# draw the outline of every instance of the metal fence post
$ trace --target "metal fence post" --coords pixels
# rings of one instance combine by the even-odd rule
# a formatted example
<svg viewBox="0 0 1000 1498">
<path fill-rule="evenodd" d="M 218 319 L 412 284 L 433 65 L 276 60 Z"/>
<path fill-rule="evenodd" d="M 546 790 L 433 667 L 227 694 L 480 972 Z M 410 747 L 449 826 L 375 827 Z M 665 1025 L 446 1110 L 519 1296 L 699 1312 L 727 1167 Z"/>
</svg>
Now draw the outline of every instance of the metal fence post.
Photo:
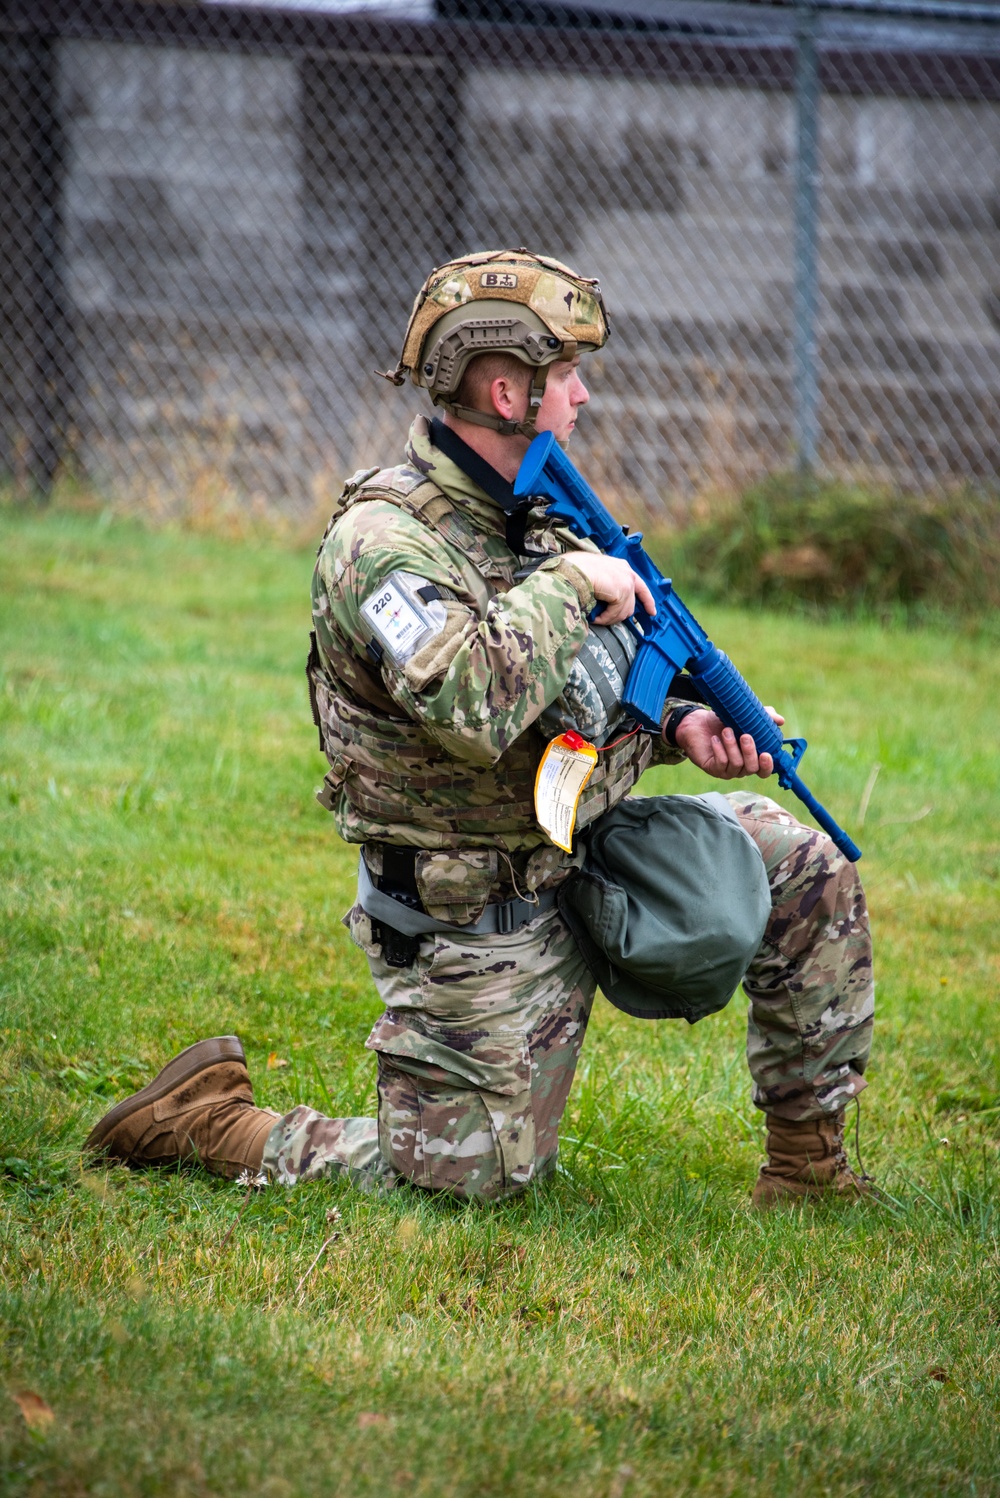
<svg viewBox="0 0 1000 1498">
<path fill-rule="evenodd" d="M 0 78 L 3 88 L 0 112 L 5 149 L 0 167 L 0 198 L 7 207 L 0 242 L 0 345 L 6 367 L 0 385 L 0 461 L 37 495 L 47 497 L 65 452 L 72 353 L 63 274 L 62 213 L 63 146 L 58 96 L 58 44 L 53 38 L 39 35 L 7 42 L 0 58 Z"/>
<path fill-rule="evenodd" d="M 814 0 L 797 0 L 795 91 L 797 137 L 795 199 L 794 370 L 797 462 L 801 472 L 812 472 L 817 461 L 819 387 L 817 334 L 818 266 L 818 130 L 819 85 L 817 55 L 817 10 Z"/>
</svg>

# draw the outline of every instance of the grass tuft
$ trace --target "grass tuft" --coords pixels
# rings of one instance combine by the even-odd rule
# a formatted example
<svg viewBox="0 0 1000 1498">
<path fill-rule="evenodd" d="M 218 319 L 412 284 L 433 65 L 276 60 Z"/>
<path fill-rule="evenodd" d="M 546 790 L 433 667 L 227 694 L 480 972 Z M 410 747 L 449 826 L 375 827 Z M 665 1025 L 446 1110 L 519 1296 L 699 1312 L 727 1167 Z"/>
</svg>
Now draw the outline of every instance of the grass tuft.
<svg viewBox="0 0 1000 1498">
<path fill-rule="evenodd" d="M 972 616 L 1000 608 L 1000 496 L 973 489 L 925 496 L 785 474 L 769 477 L 715 508 L 703 522 L 656 545 L 663 564 L 679 578 L 694 580 L 701 594 L 736 604 L 827 613 L 868 613 L 884 619 L 927 620 L 949 615 Z"/>
</svg>

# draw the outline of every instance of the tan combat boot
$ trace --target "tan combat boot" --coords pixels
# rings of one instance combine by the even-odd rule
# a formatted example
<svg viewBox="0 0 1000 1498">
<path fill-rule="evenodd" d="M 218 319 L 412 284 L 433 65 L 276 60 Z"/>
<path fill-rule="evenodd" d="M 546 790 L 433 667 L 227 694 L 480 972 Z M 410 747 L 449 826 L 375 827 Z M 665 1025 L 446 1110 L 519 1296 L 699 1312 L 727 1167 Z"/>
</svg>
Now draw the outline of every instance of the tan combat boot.
<svg viewBox="0 0 1000 1498">
<path fill-rule="evenodd" d="M 146 1087 L 118 1104 L 99 1121 L 86 1140 L 84 1150 L 133 1167 L 175 1164 L 181 1160 L 197 1159 L 212 1172 L 234 1178 L 245 1170 L 260 1172 L 265 1141 L 279 1114 L 254 1106 L 252 1087 L 241 1042 L 234 1035 L 203 1040 L 191 1045 L 170 1061 Z"/>
<path fill-rule="evenodd" d="M 767 1164 L 761 1167 L 752 1195 L 754 1207 L 768 1207 L 780 1202 L 838 1196 L 845 1199 L 857 1199 L 870 1193 L 871 1187 L 867 1177 L 855 1174 L 850 1165 L 844 1147 L 844 1111 L 819 1118 L 794 1122 L 767 1113 Z"/>
</svg>

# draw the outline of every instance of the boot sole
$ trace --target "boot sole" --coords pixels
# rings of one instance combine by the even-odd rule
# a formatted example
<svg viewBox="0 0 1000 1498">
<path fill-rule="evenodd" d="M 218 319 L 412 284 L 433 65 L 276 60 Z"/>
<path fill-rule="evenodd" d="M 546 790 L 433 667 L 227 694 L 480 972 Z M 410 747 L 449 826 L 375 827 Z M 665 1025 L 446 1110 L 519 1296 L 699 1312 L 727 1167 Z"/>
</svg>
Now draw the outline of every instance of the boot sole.
<svg viewBox="0 0 1000 1498">
<path fill-rule="evenodd" d="M 98 1121 L 83 1145 L 84 1152 L 99 1152 L 108 1136 L 120 1122 L 143 1107 L 154 1102 L 209 1067 L 223 1061 L 236 1061 L 245 1064 L 245 1052 L 237 1036 L 224 1036 L 201 1040 L 188 1047 L 171 1060 L 144 1089 L 123 1100 Z"/>
<path fill-rule="evenodd" d="M 837 1188 L 832 1185 L 811 1185 L 804 1183 L 786 1183 L 778 1187 L 772 1186 L 765 1192 L 754 1189 L 751 1193 L 752 1206 L 759 1210 L 793 1206 L 806 1202 L 836 1201 L 843 1203 L 854 1203 L 875 1199 L 875 1191 L 868 1187 L 855 1184 Z"/>
</svg>

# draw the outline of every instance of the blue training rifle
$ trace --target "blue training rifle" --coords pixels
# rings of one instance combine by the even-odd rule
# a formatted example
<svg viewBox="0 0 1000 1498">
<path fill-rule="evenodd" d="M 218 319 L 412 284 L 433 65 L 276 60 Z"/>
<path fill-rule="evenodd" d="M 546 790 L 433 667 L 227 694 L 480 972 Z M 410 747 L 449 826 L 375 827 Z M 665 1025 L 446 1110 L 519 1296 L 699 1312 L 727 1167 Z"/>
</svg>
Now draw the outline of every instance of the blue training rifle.
<svg viewBox="0 0 1000 1498">
<path fill-rule="evenodd" d="M 639 645 L 624 688 L 623 707 L 644 729 L 659 733 L 663 706 L 676 673 L 686 670 L 702 698 L 735 733 L 752 735 L 758 752 L 771 754 L 781 787 L 793 791 L 849 862 L 861 858 L 861 850 L 814 797 L 796 772 L 807 745 L 804 739 L 785 740 L 758 698 L 726 655 L 714 644 L 642 547 L 642 534 L 627 535 L 557 444 L 552 433 L 543 433 L 533 440 L 518 471 L 513 490 L 518 498 L 537 497 L 548 500 L 548 515 L 567 523 L 577 536 L 591 539 L 605 554 L 622 559 L 647 583 L 656 605 L 655 617 L 638 608 L 630 624 L 639 636 Z"/>
</svg>

